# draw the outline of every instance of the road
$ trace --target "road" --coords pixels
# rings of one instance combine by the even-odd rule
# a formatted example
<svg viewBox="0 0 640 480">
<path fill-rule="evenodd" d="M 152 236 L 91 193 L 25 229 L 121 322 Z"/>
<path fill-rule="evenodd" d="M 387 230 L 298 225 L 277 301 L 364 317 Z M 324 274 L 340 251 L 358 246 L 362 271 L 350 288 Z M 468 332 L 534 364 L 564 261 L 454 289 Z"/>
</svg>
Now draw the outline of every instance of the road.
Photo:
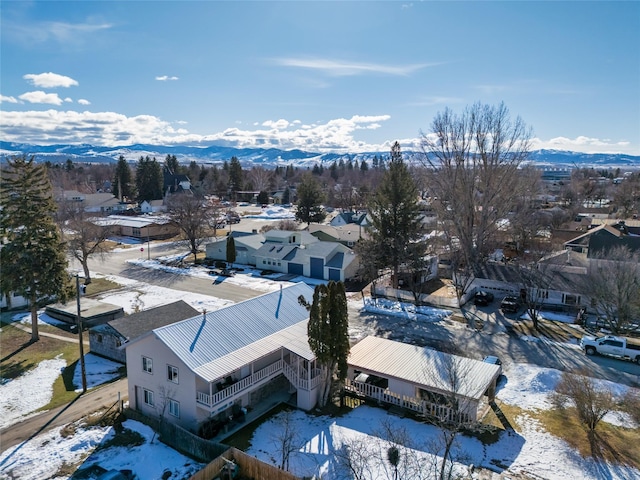
<svg viewBox="0 0 640 480">
<path fill-rule="evenodd" d="M 118 399 L 123 401 L 128 398 L 127 379 L 123 378 L 114 382 L 100 386 L 76 397 L 71 403 L 39 414 L 12 425 L 0 431 L 0 451 L 6 452 L 13 447 L 18 446 L 5 458 L 4 462 L 8 462 L 14 453 L 18 451 L 22 444 L 34 437 L 52 428 L 59 427 L 75 422 L 89 413 L 105 408 L 112 407 L 116 408 Z"/>
</svg>

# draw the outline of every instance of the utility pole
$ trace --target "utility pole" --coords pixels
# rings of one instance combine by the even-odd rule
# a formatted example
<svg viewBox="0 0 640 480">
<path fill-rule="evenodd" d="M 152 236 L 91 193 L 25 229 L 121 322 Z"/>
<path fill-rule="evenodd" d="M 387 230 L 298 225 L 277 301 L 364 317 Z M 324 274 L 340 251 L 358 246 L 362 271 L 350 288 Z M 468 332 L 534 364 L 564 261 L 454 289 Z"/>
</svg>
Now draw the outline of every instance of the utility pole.
<svg viewBox="0 0 640 480">
<path fill-rule="evenodd" d="M 87 389 L 87 385 L 85 363 L 84 355 L 83 334 L 83 326 L 81 314 L 80 294 L 80 290 L 79 277 L 76 273 L 76 277 L 77 317 L 77 325 L 79 337 L 79 342 L 80 360 L 81 366 L 82 388 L 82 393 L 85 393 Z"/>
</svg>

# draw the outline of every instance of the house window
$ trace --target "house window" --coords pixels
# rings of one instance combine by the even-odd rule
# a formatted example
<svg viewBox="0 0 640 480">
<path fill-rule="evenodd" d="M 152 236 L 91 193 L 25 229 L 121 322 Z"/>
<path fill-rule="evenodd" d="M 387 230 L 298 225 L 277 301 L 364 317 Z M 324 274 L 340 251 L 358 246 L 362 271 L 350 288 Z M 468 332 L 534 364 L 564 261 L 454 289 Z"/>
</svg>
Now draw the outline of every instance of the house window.
<svg viewBox="0 0 640 480">
<path fill-rule="evenodd" d="M 179 418 L 180 416 L 180 403 L 172 399 L 169 399 L 169 413 L 174 416 Z"/>
<path fill-rule="evenodd" d="M 575 305 L 579 304 L 580 300 L 579 296 L 567 294 L 563 294 L 563 298 L 564 304 L 569 305 Z"/>
<path fill-rule="evenodd" d="M 120 347 L 122 344 L 120 339 L 117 339 L 116 342 L 116 347 Z"/>
<path fill-rule="evenodd" d="M 144 397 L 144 403 L 150 406 L 154 406 L 154 394 L 151 390 L 143 389 Z"/>
<path fill-rule="evenodd" d="M 172 382 L 174 383 L 178 383 L 178 368 L 170 365 L 168 365 L 167 372 L 167 379 Z"/>
<path fill-rule="evenodd" d="M 140 228 L 136 228 L 134 226 L 132 229 L 132 235 L 136 237 L 140 237 L 141 236 L 141 232 Z"/>
<path fill-rule="evenodd" d="M 98 343 L 102 343 L 103 342 L 103 338 L 101 334 L 98 334 L 97 337 L 97 341 Z"/>
<path fill-rule="evenodd" d="M 144 371 L 151 374 L 153 373 L 153 362 L 151 358 L 146 357 L 142 356 L 142 361 L 143 371 Z"/>
</svg>

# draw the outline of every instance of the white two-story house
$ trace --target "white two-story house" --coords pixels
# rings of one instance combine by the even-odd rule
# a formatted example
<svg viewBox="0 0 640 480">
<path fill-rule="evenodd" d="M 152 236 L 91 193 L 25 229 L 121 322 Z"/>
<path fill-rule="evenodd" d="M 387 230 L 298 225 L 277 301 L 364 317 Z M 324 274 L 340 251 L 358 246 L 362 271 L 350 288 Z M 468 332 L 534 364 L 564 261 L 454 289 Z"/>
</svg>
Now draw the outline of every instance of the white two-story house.
<svg viewBox="0 0 640 480">
<path fill-rule="evenodd" d="M 250 407 L 283 382 L 294 395 L 299 408 L 309 410 L 316 405 L 321 374 L 315 365 L 315 357 L 309 346 L 307 334 L 308 311 L 297 301 L 301 295 L 311 304 L 314 289 L 303 283 L 297 283 L 273 292 L 223 308 L 155 329 L 126 344 L 126 358 L 130 407 L 152 417 L 159 417 L 195 432 L 206 422 L 215 417 L 229 415 L 236 409 Z"/>
</svg>

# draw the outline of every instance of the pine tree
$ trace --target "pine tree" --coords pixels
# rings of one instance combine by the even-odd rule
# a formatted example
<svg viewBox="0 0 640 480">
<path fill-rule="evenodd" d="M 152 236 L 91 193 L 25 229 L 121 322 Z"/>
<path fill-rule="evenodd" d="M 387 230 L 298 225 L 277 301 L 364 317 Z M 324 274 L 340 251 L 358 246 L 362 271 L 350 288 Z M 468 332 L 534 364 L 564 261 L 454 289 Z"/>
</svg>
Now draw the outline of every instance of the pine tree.
<svg viewBox="0 0 640 480">
<path fill-rule="evenodd" d="M 403 160 L 400 145 L 396 141 L 391 150 L 391 159 L 382 179 L 370 202 L 369 211 L 372 226 L 369 240 L 360 243 L 357 249 L 362 258 L 367 258 L 370 266 L 374 266 L 379 269 L 386 268 L 391 268 L 393 272 L 393 285 L 396 289 L 400 265 L 416 255 L 415 244 L 422 234 L 419 217 L 418 192 L 412 176 Z"/>
<path fill-rule="evenodd" d="M 112 192 L 116 198 L 126 198 L 131 199 L 135 197 L 132 179 L 132 173 L 129 165 L 124 156 L 120 155 L 117 162 L 112 186 Z"/>
<path fill-rule="evenodd" d="M 236 196 L 236 192 L 242 189 L 243 183 L 243 172 L 242 165 L 236 156 L 231 158 L 228 168 L 229 176 L 229 189 L 232 197 L 235 201 Z"/>
<path fill-rule="evenodd" d="M 39 339 L 37 312 L 40 301 L 54 297 L 65 302 L 70 292 L 70 281 L 67 271 L 66 251 L 54 219 L 56 208 L 45 166 L 36 164 L 33 157 L 22 156 L 8 161 L 8 168 L 3 173 L 0 189 L 0 230 L 8 242 L 0 249 L 0 261 L 2 265 L 2 274 L 0 278 L 0 290 L 6 294 L 13 292 L 27 299 L 31 313 L 32 325 L 32 343 Z"/>
<path fill-rule="evenodd" d="M 312 222 L 321 222 L 326 216 L 322 208 L 321 204 L 324 200 L 324 196 L 316 179 L 310 173 L 306 173 L 303 177 L 301 182 L 297 190 L 297 195 L 298 199 L 297 204 L 296 219 L 301 222 L 305 222 L 308 226 Z"/>
<path fill-rule="evenodd" d="M 236 250 L 234 237 L 230 234 L 227 238 L 226 247 L 226 260 L 229 264 L 233 264 L 235 262 L 236 258 Z"/>
<path fill-rule="evenodd" d="M 138 199 L 142 201 L 145 200 L 149 201 L 163 198 L 163 181 L 162 168 L 155 158 L 151 159 L 149 156 L 143 157 L 141 156 L 138 162 L 136 172 L 136 185 L 138 192 Z"/>
<path fill-rule="evenodd" d="M 167 154 L 164 165 L 167 170 L 173 175 L 176 175 L 180 173 L 180 166 L 176 156 L 175 155 Z"/>
<path fill-rule="evenodd" d="M 308 309 L 310 314 L 308 324 L 308 343 L 322 372 L 322 384 L 319 402 L 321 407 L 326 405 L 332 388 L 334 377 L 339 381 L 343 381 L 347 374 L 347 359 L 350 349 L 348 333 L 348 315 L 346 295 L 343 282 L 330 281 L 327 285 L 322 284 L 315 286 L 312 304 L 308 304 L 303 296 L 299 296 L 299 302 Z"/>
</svg>

